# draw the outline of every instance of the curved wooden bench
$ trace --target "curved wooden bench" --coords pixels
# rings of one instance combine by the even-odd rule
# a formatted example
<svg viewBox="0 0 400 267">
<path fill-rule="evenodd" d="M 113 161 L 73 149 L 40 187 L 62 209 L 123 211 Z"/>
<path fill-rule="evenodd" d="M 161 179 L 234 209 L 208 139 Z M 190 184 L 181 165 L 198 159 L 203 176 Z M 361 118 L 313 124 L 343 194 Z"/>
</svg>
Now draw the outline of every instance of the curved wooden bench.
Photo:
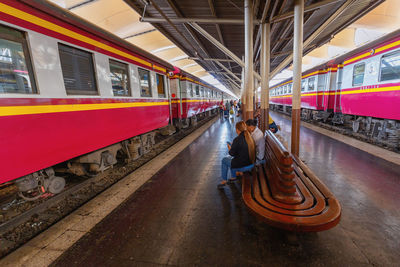
<svg viewBox="0 0 400 267">
<path fill-rule="evenodd" d="M 297 156 L 292 156 L 273 134 L 273 133 L 267 130 L 266 137 L 266 163 L 256 169 L 251 173 L 245 173 L 242 183 L 242 193 L 243 199 L 248 208 L 260 218 L 267 223 L 275 227 L 281 228 L 292 231 L 299 231 L 306 232 L 327 230 L 333 227 L 339 223 L 341 214 L 341 208 L 339 202 L 329 190 L 303 162 Z"/>
</svg>

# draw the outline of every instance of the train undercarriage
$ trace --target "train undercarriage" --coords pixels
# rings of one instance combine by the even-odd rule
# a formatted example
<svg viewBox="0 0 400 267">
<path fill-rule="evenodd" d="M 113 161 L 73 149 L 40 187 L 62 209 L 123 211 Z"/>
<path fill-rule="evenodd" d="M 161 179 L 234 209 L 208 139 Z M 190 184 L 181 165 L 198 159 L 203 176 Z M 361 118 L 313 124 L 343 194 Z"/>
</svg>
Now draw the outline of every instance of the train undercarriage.
<svg viewBox="0 0 400 267">
<path fill-rule="evenodd" d="M 400 121 L 370 117 L 345 114 L 326 111 L 320 111 L 302 108 L 301 113 L 301 119 L 308 122 L 322 123 L 328 126 L 329 125 L 335 128 L 343 129 L 343 133 L 374 144 L 380 145 L 393 151 L 400 152 Z M 270 104 L 270 109 L 274 111 L 280 112 L 290 116 L 291 114 L 291 107 L 282 105 Z"/>
<path fill-rule="evenodd" d="M 46 194 L 54 195 L 62 192 L 66 185 L 66 181 L 63 175 L 57 176 L 57 174 L 72 174 L 81 177 L 92 177 L 110 168 L 119 162 L 127 162 L 135 160 L 150 152 L 155 144 L 157 135 L 166 136 L 170 135 L 182 129 L 195 126 L 197 121 L 216 114 L 216 108 L 196 115 L 190 118 L 178 120 L 174 118 L 174 123 L 167 126 L 114 144 L 95 151 L 72 159 L 62 163 L 30 174 L 17 179 L 15 183 L 18 189 L 18 195 L 22 198 L 28 201 L 33 201 L 42 197 Z"/>
</svg>

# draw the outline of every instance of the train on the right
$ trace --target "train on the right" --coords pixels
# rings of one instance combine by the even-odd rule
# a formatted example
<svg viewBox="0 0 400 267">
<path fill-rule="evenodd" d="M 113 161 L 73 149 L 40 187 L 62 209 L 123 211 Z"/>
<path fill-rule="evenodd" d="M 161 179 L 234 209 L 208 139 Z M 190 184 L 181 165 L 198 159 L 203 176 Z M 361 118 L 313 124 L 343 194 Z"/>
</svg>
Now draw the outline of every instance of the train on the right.
<svg viewBox="0 0 400 267">
<path fill-rule="evenodd" d="M 302 73 L 301 90 L 301 115 L 303 120 L 315 120 L 342 126 L 351 129 L 355 133 L 365 136 L 367 139 L 395 150 L 399 150 L 400 132 L 400 30 L 397 30 L 374 41 L 307 71 Z M 270 109 L 287 113 L 291 113 L 292 95 L 292 79 L 288 79 L 270 88 Z"/>
</svg>

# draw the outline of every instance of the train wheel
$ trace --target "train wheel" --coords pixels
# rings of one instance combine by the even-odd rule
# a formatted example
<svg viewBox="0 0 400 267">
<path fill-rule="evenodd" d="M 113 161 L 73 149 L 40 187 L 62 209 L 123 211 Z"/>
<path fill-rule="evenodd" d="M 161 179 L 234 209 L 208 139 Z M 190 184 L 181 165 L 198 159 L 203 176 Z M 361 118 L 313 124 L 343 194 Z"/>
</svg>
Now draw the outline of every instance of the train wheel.
<svg viewBox="0 0 400 267">
<path fill-rule="evenodd" d="M 49 179 L 48 191 L 53 194 L 57 194 L 61 192 L 64 189 L 66 182 L 64 178 L 56 176 L 54 176 Z"/>
</svg>

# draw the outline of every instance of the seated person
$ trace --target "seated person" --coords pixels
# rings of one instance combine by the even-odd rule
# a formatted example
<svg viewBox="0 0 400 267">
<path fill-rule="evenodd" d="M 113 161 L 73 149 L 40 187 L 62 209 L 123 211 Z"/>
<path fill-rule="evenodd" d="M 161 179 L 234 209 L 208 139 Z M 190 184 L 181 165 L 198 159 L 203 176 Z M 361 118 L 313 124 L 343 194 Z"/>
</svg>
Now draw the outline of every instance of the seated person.
<svg viewBox="0 0 400 267">
<path fill-rule="evenodd" d="M 236 123 L 236 132 L 238 135 L 233 141 L 231 146 L 228 142 L 228 147 L 230 156 L 222 158 L 221 178 L 224 180 L 217 186 L 220 190 L 226 185 L 227 181 L 228 171 L 230 167 L 231 171 L 231 181 L 236 179 L 236 172 L 241 172 L 250 171 L 254 167 L 255 157 L 255 145 L 253 139 L 249 133 L 246 128 L 246 124 L 242 121 Z"/>
<path fill-rule="evenodd" d="M 269 130 L 273 133 L 277 133 L 278 131 L 278 127 L 275 123 L 273 119 L 272 119 L 270 115 L 269 116 Z"/>
<path fill-rule="evenodd" d="M 250 119 L 246 121 L 247 129 L 250 132 L 253 139 L 255 143 L 256 149 L 256 161 L 255 165 L 259 165 L 265 162 L 264 158 L 265 150 L 265 143 L 264 136 L 262 132 L 257 126 L 257 120 L 255 119 Z"/>
</svg>

